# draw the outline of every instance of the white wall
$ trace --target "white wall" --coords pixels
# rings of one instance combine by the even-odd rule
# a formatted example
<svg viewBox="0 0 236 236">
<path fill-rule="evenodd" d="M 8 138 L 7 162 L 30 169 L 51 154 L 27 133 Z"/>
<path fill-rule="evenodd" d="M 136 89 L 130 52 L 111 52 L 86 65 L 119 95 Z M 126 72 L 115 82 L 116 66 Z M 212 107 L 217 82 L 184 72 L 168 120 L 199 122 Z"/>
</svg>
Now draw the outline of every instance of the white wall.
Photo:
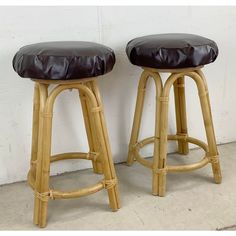
<svg viewBox="0 0 236 236">
<path fill-rule="evenodd" d="M 222 143 L 236 141 L 236 111 L 235 107 L 236 97 L 235 89 L 236 85 L 236 79 L 234 75 L 236 50 L 236 7 L 85 7 L 0 7 L 0 141 L 0 184 L 8 183 L 25 179 L 29 166 L 31 138 L 32 104 L 33 84 L 30 80 L 21 78 L 13 71 L 11 62 L 15 52 L 23 45 L 44 41 L 59 40 L 84 40 L 98 42 L 111 47 L 115 50 L 117 62 L 113 71 L 99 80 L 99 84 L 104 102 L 106 116 L 112 149 L 114 161 L 121 162 L 126 160 L 128 145 L 134 110 L 138 80 L 141 70 L 128 62 L 125 52 L 126 43 L 132 38 L 149 34 L 173 32 L 183 32 L 197 34 L 211 38 L 217 42 L 220 50 L 219 58 L 212 64 L 203 68 L 208 80 L 213 112 L 217 142 Z M 72 151 L 86 150 L 87 145 L 77 92 L 66 92 L 57 100 L 55 109 L 53 143 L 53 153 Z M 188 119 L 190 135 L 205 139 L 196 91 L 193 82 L 187 81 Z M 142 136 L 145 137 L 153 134 L 154 111 L 154 91 L 150 85 L 146 103 L 144 123 L 142 127 Z M 68 161 L 54 164 L 51 170 L 53 174 L 90 167 L 90 163 L 83 161 Z M 170 109 L 170 132 L 175 132 L 175 118 L 172 103 Z M 151 148 L 147 148 L 144 155 L 151 155 Z M 174 151 L 176 147 L 172 145 L 169 151 Z"/>
</svg>

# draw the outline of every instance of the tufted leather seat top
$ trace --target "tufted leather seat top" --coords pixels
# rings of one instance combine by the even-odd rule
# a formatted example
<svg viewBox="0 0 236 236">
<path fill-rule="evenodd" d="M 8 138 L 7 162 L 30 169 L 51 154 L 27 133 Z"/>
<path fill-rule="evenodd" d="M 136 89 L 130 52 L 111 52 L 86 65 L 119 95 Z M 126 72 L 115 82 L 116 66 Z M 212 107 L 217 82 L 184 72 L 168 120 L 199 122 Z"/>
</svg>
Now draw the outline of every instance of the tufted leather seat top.
<svg viewBox="0 0 236 236">
<path fill-rule="evenodd" d="M 156 68 L 161 69 L 169 69 L 182 68 L 195 67 L 211 63 L 217 58 L 218 54 L 218 48 L 215 42 L 207 38 L 196 35 L 188 34 L 155 34 L 157 35 L 152 35 L 136 38 L 132 40 L 127 44 L 126 51 L 127 54 L 131 63 L 135 65 L 146 67 Z"/>
<path fill-rule="evenodd" d="M 47 42 L 34 44 L 23 47 L 16 53 L 13 59 L 13 69 L 22 77 L 38 79 L 67 80 L 94 77 L 105 74 L 112 70 L 115 63 L 115 55 L 113 50 L 103 45 L 91 42 L 75 41 L 59 41 L 55 42 Z"/>
</svg>

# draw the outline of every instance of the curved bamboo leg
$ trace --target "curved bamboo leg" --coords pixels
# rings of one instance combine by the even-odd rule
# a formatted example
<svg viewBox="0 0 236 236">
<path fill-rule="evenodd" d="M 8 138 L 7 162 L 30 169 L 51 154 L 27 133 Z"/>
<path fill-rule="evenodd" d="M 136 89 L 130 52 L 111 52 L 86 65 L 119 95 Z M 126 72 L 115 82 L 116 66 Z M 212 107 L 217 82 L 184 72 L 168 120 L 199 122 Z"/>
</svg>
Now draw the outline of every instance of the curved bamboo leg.
<svg viewBox="0 0 236 236">
<path fill-rule="evenodd" d="M 152 73 L 154 72 L 149 72 L 150 78 L 152 78 L 154 80 L 156 89 L 156 100 L 155 121 L 154 148 L 153 163 L 152 167 L 153 171 L 152 184 L 152 194 L 154 195 L 158 195 L 159 177 L 158 169 L 159 161 L 159 135 L 160 129 L 159 125 L 160 117 L 160 98 L 162 91 L 163 87 L 161 78 L 158 72 Z"/>
<path fill-rule="evenodd" d="M 42 114 L 43 114 L 44 109 L 48 94 L 47 87 L 47 85 L 41 84 L 39 84 L 39 89 L 40 107 L 39 122 L 38 141 L 37 163 L 36 166 L 36 176 L 34 188 L 35 192 L 34 214 L 34 220 L 33 220 L 36 225 L 40 224 L 41 212 L 41 203 L 42 203 L 38 197 L 37 196 L 37 191 L 38 193 L 41 189 L 42 179 L 42 163 L 43 149 L 42 151 L 43 145 L 44 136 L 43 131 L 43 123 L 44 119 Z"/>
<path fill-rule="evenodd" d="M 204 90 L 199 91 L 199 94 L 201 105 L 203 116 L 206 133 L 209 150 L 208 154 L 211 161 L 213 174 L 214 176 L 215 183 L 219 184 L 222 180 L 221 170 L 220 166 L 218 150 L 217 149 L 215 135 L 214 131 L 212 115 L 211 111 L 209 95 L 206 81 L 204 76 L 201 70 L 197 71 L 203 82 L 205 86 Z"/>
<path fill-rule="evenodd" d="M 184 77 L 179 77 L 174 83 L 174 89 L 175 105 L 176 117 L 176 121 L 177 135 L 182 135 L 186 137 L 188 136 L 187 129 L 187 119 L 186 110 L 185 91 L 185 84 Z M 178 152 L 185 155 L 189 153 L 189 149 L 188 142 L 187 142 L 183 140 L 178 140 Z"/>
<path fill-rule="evenodd" d="M 166 135 L 168 120 L 167 121 L 168 113 L 168 98 L 170 89 L 173 84 L 179 77 L 184 76 L 188 76 L 194 80 L 198 88 L 198 92 L 199 94 L 202 111 L 206 133 L 209 151 L 208 156 L 212 164 L 216 184 L 221 182 L 221 174 L 218 155 L 215 138 L 213 126 L 210 106 L 208 93 L 206 85 L 206 82 L 202 76 L 201 72 L 192 71 L 192 72 L 181 73 L 173 74 L 169 77 L 164 86 L 161 99 L 162 101 L 161 105 L 160 126 L 160 147 L 159 152 L 160 150 L 159 161 L 159 168 L 160 176 L 164 176 L 159 178 L 159 196 L 164 196 L 165 192 L 165 180 L 166 180 L 165 176 L 166 170 L 165 172 L 166 164 L 166 149 L 167 135 Z"/>
<path fill-rule="evenodd" d="M 34 90 L 33 109 L 33 113 L 32 132 L 32 136 L 31 155 L 31 161 L 30 172 L 28 173 L 31 173 L 34 180 L 36 177 L 36 166 L 38 147 L 38 142 L 39 124 L 39 111 L 40 107 L 39 90 L 39 86 L 36 82 L 35 85 Z"/>
<path fill-rule="evenodd" d="M 159 113 L 159 145 L 158 149 L 159 153 L 158 167 L 157 172 L 159 181 L 158 184 L 158 196 L 165 196 L 166 186 L 166 164 L 167 150 L 167 146 L 168 138 L 167 140 L 168 130 L 168 108 L 169 96 L 164 96 L 162 92 L 162 96 L 159 99 L 160 110 Z"/>
<path fill-rule="evenodd" d="M 88 113 L 91 125 L 92 135 L 93 140 L 94 138 L 95 151 L 96 149 L 98 153 L 99 151 L 99 146 L 96 130 L 95 123 L 92 112 L 91 111 L 92 107 L 91 102 L 90 103 L 88 99 Z M 95 162 L 97 172 L 95 173 L 102 174 L 103 172 L 103 168 L 102 164 L 99 160 Z M 90 81 L 86 83 L 87 87 L 94 93 L 92 83 L 91 81 Z"/>
<path fill-rule="evenodd" d="M 47 103 L 46 103 L 44 111 L 42 115 L 43 115 L 43 143 L 41 161 L 39 158 L 39 162 L 41 162 L 42 167 L 41 172 L 42 170 L 41 181 L 41 186 L 39 190 L 39 194 L 49 193 L 49 184 L 50 166 L 51 146 L 52 123 L 52 107 L 49 109 L 47 109 Z M 46 200 L 42 198 L 42 200 L 40 197 L 40 203 L 41 201 L 40 208 L 40 213 L 39 226 L 41 227 L 45 227 L 46 225 L 47 215 L 48 201 L 48 197 Z"/>
<path fill-rule="evenodd" d="M 94 131 L 94 122 L 92 118 L 90 110 L 91 108 L 91 106 L 88 99 L 86 95 L 83 91 L 79 91 L 81 103 L 83 114 L 85 125 L 88 141 L 90 152 L 99 152 L 99 149 L 97 141 L 96 134 Z M 92 160 L 92 162 L 94 173 L 101 174 L 102 172 L 102 166 L 100 162 Z M 89 83 L 86 84 L 88 84 L 87 86 L 89 87 Z"/>
<path fill-rule="evenodd" d="M 129 149 L 127 163 L 128 165 L 132 165 L 134 161 L 133 148 L 133 147 L 136 143 L 138 140 L 139 133 L 142 115 L 143 110 L 144 100 L 145 94 L 146 84 L 149 74 L 145 71 L 143 71 L 143 73 L 141 75 L 138 88 L 136 104 L 134 117 L 130 141 L 129 144 Z"/>
<path fill-rule="evenodd" d="M 97 107 L 90 108 L 93 113 L 95 123 L 96 131 L 99 143 L 100 148 L 100 152 L 102 156 L 103 172 L 105 179 L 105 181 L 109 182 L 110 181 L 114 181 L 114 183 L 111 187 L 107 188 L 109 199 L 111 209 L 114 211 L 118 210 L 120 207 L 120 202 L 118 190 L 118 186 L 117 179 L 111 153 L 110 147 L 107 130 L 103 111 L 103 106 L 101 101 L 100 94 L 95 81 L 91 81 L 91 88 L 97 101 Z"/>
<path fill-rule="evenodd" d="M 206 134 L 208 145 L 209 150 L 208 155 L 208 157 L 212 164 L 213 174 L 214 172 L 214 178 L 216 183 L 221 183 L 221 173 L 217 148 L 216 143 L 213 125 L 209 97 L 206 80 L 205 79 L 203 73 L 198 68 L 198 70 L 190 72 L 182 73 L 177 74 L 173 76 L 172 81 L 177 80 L 178 76 L 182 76 L 184 75 L 188 76 L 194 80 L 198 88 L 198 92 L 199 94 L 202 112 L 204 123 Z"/>
<path fill-rule="evenodd" d="M 168 133 L 168 118 L 169 98 L 170 88 L 178 78 L 178 74 L 171 74 L 164 85 L 162 92 L 159 98 L 159 107 L 158 120 L 159 142 L 156 141 L 157 154 L 158 158 L 158 164 L 156 164 L 156 166 L 155 170 L 158 176 L 158 188 L 155 193 L 157 193 L 157 195 L 161 197 L 165 196 L 166 188 L 166 161 L 167 155 Z"/>
</svg>

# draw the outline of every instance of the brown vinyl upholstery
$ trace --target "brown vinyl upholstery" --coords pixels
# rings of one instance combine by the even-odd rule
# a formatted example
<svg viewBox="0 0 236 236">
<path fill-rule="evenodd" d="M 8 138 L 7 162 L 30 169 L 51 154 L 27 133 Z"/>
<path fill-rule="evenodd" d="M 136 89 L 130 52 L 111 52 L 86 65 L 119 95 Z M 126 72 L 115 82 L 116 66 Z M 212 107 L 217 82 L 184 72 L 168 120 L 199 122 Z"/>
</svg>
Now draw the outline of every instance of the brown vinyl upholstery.
<svg viewBox="0 0 236 236">
<path fill-rule="evenodd" d="M 215 42 L 207 38 L 196 35 L 190 34 L 179 34 L 173 33 L 171 34 L 160 34 L 145 36 L 133 39 L 127 44 L 126 51 L 127 54 L 131 63 L 135 65 L 140 66 L 161 69 L 172 69 L 181 68 L 196 67 L 211 63 L 217 58 L 218 54 L 218 48 Z"/>
<path fill-rule="evenodd" d="M 22 47 L 15 55 L 13 61 L 13 68 L 21 77 L 38 79 L 55 80 L 68 80 L 92 77 L 94 77 L 105 74 L 111 71 L 115 63 L 115 55 L 112 49 L 103 45 L 91 42 L 75 41 L 58 41 L 56 42 L 46 42 L 34 44 Z"/>
</svg>

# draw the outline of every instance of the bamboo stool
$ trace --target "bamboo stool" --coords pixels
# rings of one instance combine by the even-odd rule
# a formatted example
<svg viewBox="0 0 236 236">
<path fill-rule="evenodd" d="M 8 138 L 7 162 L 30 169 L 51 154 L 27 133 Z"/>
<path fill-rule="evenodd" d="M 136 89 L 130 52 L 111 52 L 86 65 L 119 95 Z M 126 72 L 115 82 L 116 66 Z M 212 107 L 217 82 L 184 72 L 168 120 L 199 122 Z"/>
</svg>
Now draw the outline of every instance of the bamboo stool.
<svg viewBox="0 0 236 236">
<path fill-rule="evenodd" d="M 110 207 L 114 212 L 120 208 L 117 179 L 113 163 L 112 158 L 101 98 L 96 82 L 96 76 L 102 75 L 111 71 L 115 62 L 115 57 L 114 53 L 111 49 L 99 44 L 84 42 L 50 42 L 30 45 L 22 48 L 17 52 L 13 60 L 13 66 L 15 70 L 21 77 L 32 78 L 35 83 L 33 109 L 33 118 L 32 139 L 31 166 L 28 175 L 28 183 L 33 189 L 35 194 L 34 217 L 34 223 L 40 227 L 45 227 L 46 223 L 48 203 L 48 199 L 64 199 L 77 198 L 91 194 L 103 189 L 107 189 L 109 198 Z M 78 90 L 81 102 L 89 146 L 89 153 L 75 152 L 51 155 L 51 146 L 52 124 L 53 108 L 55 100 L 61 91 L 74 89 Z M 49 187 L 50 163 L 53 162 L 68 159 L 82 159 L 92 161 L 94 173 L 104 174 L 104 179 L 92 186 L 77 190 L 66 192 L 53 189 Z M 49 86 L 54 86 L 50 92 Z"/>
<path fill-rule="evenodd" d="M 170 172 L 182 172 L 195 170 L 201 168 L 210 163 L 212 167 L 215 183 L 221 183 L 221 172 L 212 119 L 208 90 L 206 80 L 201 70 L 204 65 L 213 62 L 216 58 L 218 54 L 218 48 L 214 41 L 196 35 L 184 34 L 162 34 L 160 35 L 153 35 L 137 38 L 130 41 L 127 45 L 126 51 L 131 63 L 142 67 L 143 71 L 139 82 L 135 112 L 131 136 L 129 146 L 129 150 L 127 164 L 131 165 L 135 160 L 152 170 L 153 175 L 152 188 L 153 195 L 164 196 L 166 191 L 166 174 Z M 205 129 L 207 139 L 207 143 L 192 137 L 188 136 L 185 96 L 185 77 L 193 79 L 197 86 Z M 150 77 L 154 80 L 156 89 L 156 107 L 155 132 L 154 137 L 147 138 L 141 141 L 138 141 L 141 119 L 142 115 L 147 81 Z M 178 153 L 186 155 L 189 151 L 188 142 L 197 145 L 205 151 L 205 155 L 202 160 L 196 163 L 186 165 L 172 166 L 166 164 L 167 152 L 167 144 L 168 140 L 173 140 L 178 142 Z M 174 88 L 177 134 L 173 135 L 168 135 L 168 115 L 169 95 L 172 85 Z M 154 153 L 153 162 L 143 158 L 139 153 L 140 149 L 144 146 L 154 142 Z M 167 73 L 171 73 L 164 85 L 161 79 L 160 72 Z"/>
</svg>

